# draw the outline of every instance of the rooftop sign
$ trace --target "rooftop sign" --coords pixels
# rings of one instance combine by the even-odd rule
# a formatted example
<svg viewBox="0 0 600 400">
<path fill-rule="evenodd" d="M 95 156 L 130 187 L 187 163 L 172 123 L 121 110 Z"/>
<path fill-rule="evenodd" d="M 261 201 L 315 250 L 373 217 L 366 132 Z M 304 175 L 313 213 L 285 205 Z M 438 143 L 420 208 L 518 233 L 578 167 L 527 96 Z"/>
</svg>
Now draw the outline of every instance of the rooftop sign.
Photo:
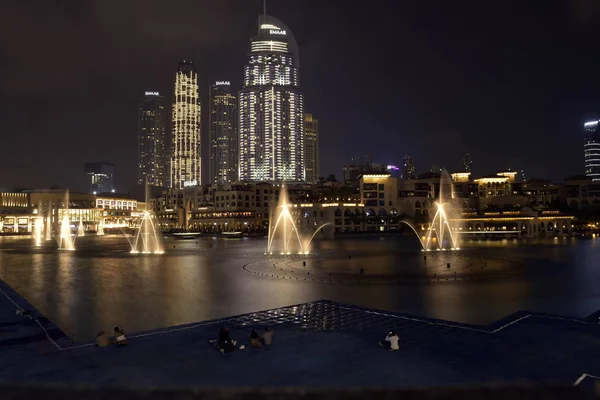
<svg viewBox="0 0 600 400">
<path fill-rule="evenodd" d="M 146 94 L 144 95 L 149 96 L 159 96 L 159 92 L 150 92 L 148 91 L 144 93 Z"/>
<path fill-rule="evenodd" d="M 584 127 L 599 125 L 598 124 L 599 121 L 592 121 L 584 123 Z"/>
<path fill-rule="evenodd" d="M 270 31 L 269 29 L 269 34 L 274 35 L 282 35 L 282 36 L 286 35 L 286 31 L 284 30 L 275 30 L 271 29 Z"/>
<path fill-rule="evenodd" d="M 230 85 L 230 81 L 216 81 L 215 84 L 217 86 L 226 86 L 224 85 L 228 86 Z"/>
</svg>

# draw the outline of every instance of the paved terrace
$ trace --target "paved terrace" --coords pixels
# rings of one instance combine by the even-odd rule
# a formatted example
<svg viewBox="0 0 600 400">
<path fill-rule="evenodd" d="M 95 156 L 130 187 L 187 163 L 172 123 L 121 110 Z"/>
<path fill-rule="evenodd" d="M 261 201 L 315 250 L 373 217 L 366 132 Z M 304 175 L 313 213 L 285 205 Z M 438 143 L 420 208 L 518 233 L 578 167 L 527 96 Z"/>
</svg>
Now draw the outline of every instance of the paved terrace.
<svg viewBox="0 0 600 400">
<path fill-rule="evenodd" d="M 0 383 L 91 385 L 96 386 L 163 387 L 218 386 L 243 387 L 273 386 L 338 387 L 393 387 L 478 385 L 491 382 L 506 384 L 520 383 L 576 385 L 592 389 L 595 376 L 600 375 L 600 327 L 594 314 L 586 320 L 521 312 L 486 327 L 473 326 L 361 308 L 329 301 L 321 301 L 142 333 L 128 335 L 130 346 L 121 348 L 97 348 L 90 343 L 75 343 L 8 286 L 0 282 Z M 235 339 L 244 342 L 252 328 L 260 328 L 267 325 L 274 331 L 274 344 L 269 347 L 239 351 L 223 355 L 207 344 L 207 339 L 215 336 L 220 326 L 229 326 Z M 402 342 L 401 352 L 390 352 L 376 345 L 389 330 L 397 330 Z M 31 310 L 33 319 L 15 315 L 16 307 Z"/>
</svg>

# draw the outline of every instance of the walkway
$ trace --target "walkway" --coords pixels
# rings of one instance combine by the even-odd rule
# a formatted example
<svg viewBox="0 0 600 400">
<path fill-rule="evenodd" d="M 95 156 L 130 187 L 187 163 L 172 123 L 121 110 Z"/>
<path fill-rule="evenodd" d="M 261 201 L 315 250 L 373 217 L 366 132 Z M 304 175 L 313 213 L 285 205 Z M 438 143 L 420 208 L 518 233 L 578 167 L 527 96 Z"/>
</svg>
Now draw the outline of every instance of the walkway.
<svg viewBox="0 0 600 400">
<path fill-rule="evenodd" d="M 521 312 L 487 327 L 472 326 L 366 309 L 327 301 L 321 301 L 138 334 L 129 335 L 130 347 L 99 349 L 88 343 L 74 344 L 55 326 L 41 315 L 4 283 L 0 283 L 0 383 L 55 383 L 170 387 L 199 385 L 349 387 L 449 386 L 495 382 L 523 382 L 572 384 L 585 373 L 600 376 L 600 329 L 595 316 L 585 320 Z M 274 331 L 274 344 L 268 348 L 250 349 L 222 355 L 207 344 L 207 339 L 215 336 L 220 326 L 229 326 L 233 337 L 244 341 L 250 330 L 266 325 Z M 389 330 L 396 330 L 404 344 L 400 352 L 389 352 L 376 345 Z M 16 307 L 32 310 L 33 320 L 16 315 Z M 580 379 L 581 386 L 592 386 L 591 379 Z"/>
</svg>

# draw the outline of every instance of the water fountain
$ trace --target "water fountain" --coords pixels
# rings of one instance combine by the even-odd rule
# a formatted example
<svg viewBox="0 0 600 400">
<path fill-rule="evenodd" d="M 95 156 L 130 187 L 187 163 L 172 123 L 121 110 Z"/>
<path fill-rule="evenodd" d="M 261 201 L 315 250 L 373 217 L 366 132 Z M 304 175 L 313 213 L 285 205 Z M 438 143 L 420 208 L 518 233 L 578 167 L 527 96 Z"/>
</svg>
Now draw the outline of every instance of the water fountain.
<svg viewBox="0 0 600 400">
<path fill-rule="evenodd" d="M 433 204 L 436 207 L 434 216 L 431 221 L 429 229 L 427 233 L 425 243 L 422 242 L 424 251 L 429 251 L 434 248 L 437 250 L 458 250 L 456 234 L 453 233 L 454 227 L 450 223 L 449 217 L 454 213 L 452 204 L 452 200 L 454 196 L 452 179 L 446 170 L 442 170 L 440 177 L 439 193 L 438 200 Z M 435 235 L 437 246 L 435 247 L 432 239 Z"/>
<path fill-rule="evenodd" d="M 288 199 L 288 194 L 285 185 L 282 185 L 280 192 L 278 204 L 275 209 L 271 210 L 269 222 L 269 229 L 267 249 L 268 254 L 278 253 L 281 254 L 309 254 L 311 242 L 315 236 L 326 224 L 321 225 L 309 235 L 305 235 L 298 230 L 293 217 L 290 211 L 290 205 Z"/>
<path fill-rule="evenodd" d="M 66 211 L 61 221 L 59 239 L 58 244 L 59 242 L 59 250 L 66 250 L 71 251 L 75 250 L 74 242 L 75 242 L 71 232 L 71 227 L 69 217 Z"/>
<path fill-rule="evenodd" d="M 82 217 L 80 216 L 78 228 L 77 235 L 78 237 L 83 236 L 85 236 L 85 227 L 82 220 Z"/>
<path fill-rule="evenodd" d="M 44 225 L 43 218 L 39 217 L 34 219 L 33 234 L 34 244 L 37 248 L 38 247 L 42 246 L 43 234 Z"/>
<path fill-rule="evenodd" d="M 52 221 L 50 213 L 50 211 L 47 211 L 47 214 L 45 218 L 45 240 L 48 241 L 52 240 Z"/>
<path fill-rule="evenodd" d="M 140 253 L 143 254 L 164 254 L 164 246 L 162 242 L 162 236 L 160 230 L 156 227 L 157 225 L 153 213 L 149 211 L 145 211 L 142 215 L 142 220 L 135 239 L 132 244 L 131 253 L 136 254 Z"/>
<path fill-rule="evenodd" d="M 414 225 L 407 221 L 399 221 L 409 226 L 415 234 L 419 240 L 423 251 L 440 250 L 459 250 L 458 242 L 454 231 L 456 227 L 450 224 L 450 221 L 456 219 L 452 205 L 453 193 L 453 188 L 452 179 L 446 170 L 441 170 L 438 200 L 434 202 L 435 212 L 434 216 L 426 233 L 422 239 Z"/>
<path fill-rule="evenodd" d="M 68 190 L 65 195 L 65 206 L 63 218 L 61 220 L 58 242 L 59 250 L 66 250 L 71 251 L 75 250 L 75 241 L 72 235 L 70 222 L 69 217 L 69 195 Z"/>
<path fill-rule="evenodd" d="M 100 236 L 104 235 L 104 228 L 105 226 L 104 219 L 101 215 L 100 221 L 97 228 L 97 235 Z"/>
<path fill-rule="evenodd" d="M 142 220 L 135 239 L 131 245 L 131 253 L 136 254 L 165 254 L 164 245 L 162 239 L 162 234 L 158 225 L 154 213 L 151 211 L 144 211 L 142 215 Z M 149 198 L 148 185 L 146 181 L 145 192 L 146 204 L 150 205 Z"/>
</svg>

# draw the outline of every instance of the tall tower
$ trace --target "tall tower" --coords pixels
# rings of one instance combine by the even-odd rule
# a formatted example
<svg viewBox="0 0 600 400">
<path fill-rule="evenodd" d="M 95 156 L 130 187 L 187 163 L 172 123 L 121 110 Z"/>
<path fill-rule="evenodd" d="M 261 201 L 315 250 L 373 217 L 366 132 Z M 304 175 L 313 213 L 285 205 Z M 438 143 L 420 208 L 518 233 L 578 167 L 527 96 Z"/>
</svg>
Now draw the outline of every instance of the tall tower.
<svg viewBox="0 0 600 400">
<path fill-rule="evenodd" d="M 270 16 L 265 15 L 259 17 L 258 35 L 250 40 L 250 52 L 244 70 L 243 88 L 239 94 L 239 178 L 244 181 L 304 181 L 303 106 L 303 96 L 299 89 L 298 62 L 298 47 L 292 32 L 280 21 Z"/>
<path fill-rule="evenodd" d="M 584 123 L 585 136 L 584 149 L 585 174 L 593 180 L 600 180 L 600 131 L 599 120 Z"/>
<path fill-rule="evenodd" d="M 416 168 L 412 157 L 408 155 L 405 155 L 404 160 L 403 173 L 402 175 L 403 179 L 410 180 L 416 179 Z"/>
<path fill-rule="evenodd" d="M 468 153 L 462 158 L 461 163 L 461 171 L 464 172 L 472 172 L 472 160 L 469 153 Z"/>
<path fill-rule="evenodd" d="M 231 86 L 229 81 L 216 81 L 210 88 L 209 132 L 210 152 L 209 179 L 210 183 L 225 183 L 238 181 L 238 158 L 237 111 L 237 99 L 231 90 Z"/>
<path fill-rule="evenodd" d="M 139 112 L 138 145 L 138 172 L 137 183 L 141 185 L 147 181 L 149 185 L 163 187 L 167 187 L 169 175 L 168 164 L 168 160 L 165 147 L 165 122 L 164 99 L 158 92 L 145 92 L 144 98 L 140 105 Z"/>
<path fill-rule="evenodd" d="M 313 118 L 313 114 L 304 114 L 304 147 L 305 169 L 305 181 L 308 183 L 313 184 L 317 183 L 319 176 L 319 163 L 318 156 L 319 158 L 318 143 L 318 120 Z"/>
<path fill-rule="evenodd" d="M 176 75 L 174 93 L 172 129 L 171 178 L 171 187 L 180 189 L 184 187 L 197 186 L 201 184 L 201 154 L 200 131 L 201 109 L 199 100 L 196 68 L 192 61 L 180 61 Z"/>
</svg>

